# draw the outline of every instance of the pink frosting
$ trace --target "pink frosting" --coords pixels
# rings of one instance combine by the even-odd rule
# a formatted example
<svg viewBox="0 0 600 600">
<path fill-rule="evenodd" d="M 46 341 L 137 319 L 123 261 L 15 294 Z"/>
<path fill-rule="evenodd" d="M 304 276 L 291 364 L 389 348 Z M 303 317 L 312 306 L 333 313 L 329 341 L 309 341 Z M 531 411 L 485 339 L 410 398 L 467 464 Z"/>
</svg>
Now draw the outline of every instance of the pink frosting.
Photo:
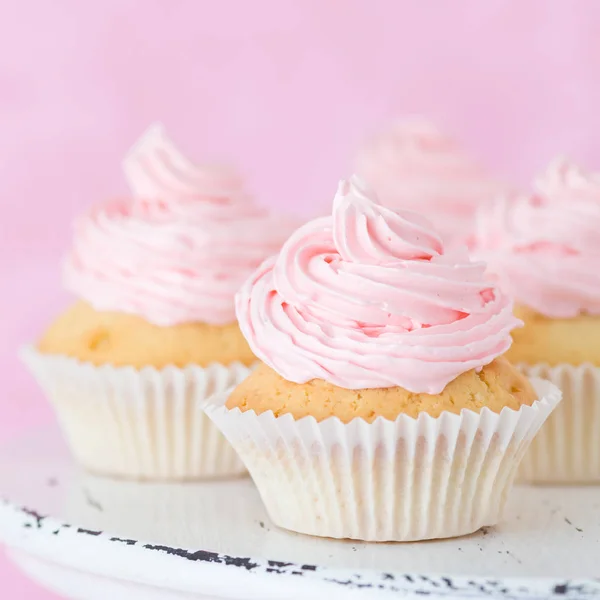
<svg viewBox="0 0 600 600">
<path fill-rule="evenodd" d="M 487 364 L 507 350 L 511 343 L 510 330 L 520 323 L 513 315 L 511 302 L 484 278 L 485 264 L 470 262 L 464 249 L 446 252 L 442 241 L 425 218 L 410 211 L 396 212 L 373 203 L 361 180 L 353 178 L 340 184 L 333 206 L 333 216 L 315 220 L 298 229 L 284 245 L 279 255 L 265 262 L 236 296 L 236 309 L 241 328 L 256 355 L 287 380 L 301 384 L 317 377 L 344 388 L 355 389 L 400 386 L 413 392 L 438 393 L 461 373 Z"/>
<path fill-rule="evenodd" d="M 528 306 L 551 318 L 570 318 L 582 313 L 600 314 L 600 178 L 600 174 L 591 174 L 563 159 L 556 159 L 535 183 L 533 194 L 505 197 L 486 210 L 482 210 L 478 216 L 473 255 L 487 260 L 491 273 L 497 277 L 501 286 L 521 304 Z"/>
<path fill-rule="evenodd" d="M 491 201 L 506 188 L 490 177 L 487 173 L 458 147 L 454 140 L 440 132 L 434 125 L 424 120 L 398 120 L 387 130 L 372 138 L 359 153 L 356 172 L 375 189 L 382 204 L 394 208 L 405 208 L 424 212 L 433 222 L 446 239 L 461 242 L 472 228 L 475 209 L 483 203 Z"/>
<path fill-rule="evenodd" d="M 65 262 L 65 286 L 100 310 L 124 312 L 136 314 L 157 325 L 165 326 L 197 321 L 220 325 L 235 321 L 234 295 L 254 269 L 267 257 L 277 252 L 294 227 L 290 221 L 272 216 L 256 205 L 244 190 L 241 179 L 235 172 L 219 167 L 198 167 L 188 161 L 171 142 L 160 125 L 151 127 L 125 158 L 123 167 L 134 199 L 114 200 L 98 206 L 77 222 L 72 251 Z"/>
</svg>

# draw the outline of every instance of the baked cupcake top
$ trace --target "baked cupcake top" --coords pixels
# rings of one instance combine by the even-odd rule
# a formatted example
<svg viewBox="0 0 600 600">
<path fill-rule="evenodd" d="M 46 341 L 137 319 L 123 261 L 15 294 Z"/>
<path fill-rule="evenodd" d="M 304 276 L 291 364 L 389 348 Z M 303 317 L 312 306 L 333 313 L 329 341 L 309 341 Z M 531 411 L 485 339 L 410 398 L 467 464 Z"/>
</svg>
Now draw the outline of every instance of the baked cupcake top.
<svg viewBox="0 0 600 600">
<path fill-rule="evenodd" d="M 504 190 L 504 186 L 490 177 L 478 164 L 462 151 L 454 140 L 441 132 L 430 122 L 420 119 L 410 119 L 395 121 L 388 129 L 377 134 L 366 143 L 357 157 L 357 173 L 374 188 L 382 204 L 394 208 L 403 208 L 421 211 L 428 216 L 446 237 L 463 238 L 472 224 L 474 212 L 482 203 L 488 202 Z"/>
<path fill-rule="evenodd" d="M 499 200 L 491 207 L 478 213 L 473 255 L 488 261 L 490 272 L 497 277 L 500 284 L 517 302 L 551 318 L 571 318 L 583 313 L 600 314 L 600 212 L 600 173 L 592 174 L 564 159 L 556 159 L 534 183 L 532 194 L 506 197 Z"/>
<path fill-rule="evenodd" d="M 313 220 L 297 230 L 284 245 L 279 255 L 268 260 L 257 270 L 236 296 L 236 310 L 241 329 L 255 354 L 285 379 L 299 384 L 318 378 L 347 389 L 378 388 L 399 386 L 413 392 L 438 393 L 461 373 L 488 364 L 511 345 L 510 331 L 520 323 L 513 315 L 511 301 L 484 278 L 485 264 L 471 262 L 464 249 L 449 251 L 426 219 L 410 211 L 392 211 L 376 204 L 372 195 L 361 181 L 354 177 L 349 181 L 341 181 L 334 201 L 332 216 Z"/>
<path fill-rule="evenodd" d="M 238 173 L 227 168 L 212 166 L 196 166 L 181 153 L 167 136 L 161 125 L 153 125 L 124 158 L 123 168 L 132 193 L 132 198 L 114 200 L 98 205 L 76 223 L 72 250 L 65 262 L 64 279 L 67 288 L 98 310 L 133 313 L 156 325 L 167 326 L 188 322 L 202 322 L 219 325 L 235 322 L 234 295 L 249 274 L 267 257 L 277 251 L 295 226 L 290 220 L 274 216 L 252 202 Z"/>
</svg>

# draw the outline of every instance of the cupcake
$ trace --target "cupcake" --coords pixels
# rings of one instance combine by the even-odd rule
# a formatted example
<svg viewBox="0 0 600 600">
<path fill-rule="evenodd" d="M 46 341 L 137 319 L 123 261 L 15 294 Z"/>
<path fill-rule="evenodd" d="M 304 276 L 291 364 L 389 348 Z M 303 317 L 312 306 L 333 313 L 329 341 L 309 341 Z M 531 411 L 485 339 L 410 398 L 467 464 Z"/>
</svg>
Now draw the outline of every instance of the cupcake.
<svg viewBox="0 0 600 600">
<path fill-rule="evenodd" d="M 470 262 L 464 248 L 448 251 L 426 219 L 410 211 L 392 211 L 376 204 L 370 191 L 356 178 L 341 183 L 333 205 L 333 215 L 307 223 L 290 237 L 277 257 L 264 262 L 237 295 L 236 310 L 242 332 L 262 364 L 237 388 L 213 397 L 205 409 L 238 452 L 252 476 L 274 524 L 293 531 L 319 536 L 377 541 L 407 541 L 463 535 L 498 522 L 518 463 L 536 432 L 560 398 L 560 392 L 549 382 L 536 381 L 532 384 L 503 357 L 511 342 L 510 331 L 520 323 L 513 315 L 511 301 L 485 280 L 485 265 Z"/>
<path fill-rule="evenodd" d="M 526 374 L 550 380 L 562 389 L 564 400 L 537 437 L 522 464 L 521 475 L 524 480 L 542 483 L 599 483 L 600 478 L 600 274 L 597 269 L 600 252 L 600 174 L 591 174 L 563 159 L 557 159 L 535 183 L 533 194 L 506 198 L 479 215 L 473 254 L 487 260 L 490 270 L 504 290 L 515 298 L 515 312 L 524 321 L 525 327 L 513 332 L 513 343 L 508 355 Z"/>
<path fill-rule="evenodd" d="M 475 210 L 490 201 L 506 187 L 496 181 L 462 150 L 453 139 L 445 135 L 431 123 L 422 119 L 407 119 L 394 121 L 390 127 L 371 138 L 359 152 L 356 163 L 357 173 L 374 188 L 381 204 L 389 207 L 415 210 L 423 213 L 432 221 L 447 243 L 462 244 L 473 228 Z"/>
<path fill-rule="evenodd" d="M 222 167 L 198 167 L 187 160 L 170 141 L 159 124 L 149 129 L 126 156 L 123 166 L 133 197 L 101 203 L 77 222 L 72 249 L 64 264 L 64 284 L 79 299 L 53 322 L 35 345 L 23 349 L 23 359 L 51 400 L 74 456 L 85 468 L 94 473 L 141 479 L 184 479 L 241 474 L 245 470 L 232 449 L 201 410 L 206 398 L 243 380 L 256 360 L 235 320 L 234 293 L 257 266 L 278 249 L 292 230 L 291 222 L 271 216 L 251 201 L 238 174 Z"/>
</svg>

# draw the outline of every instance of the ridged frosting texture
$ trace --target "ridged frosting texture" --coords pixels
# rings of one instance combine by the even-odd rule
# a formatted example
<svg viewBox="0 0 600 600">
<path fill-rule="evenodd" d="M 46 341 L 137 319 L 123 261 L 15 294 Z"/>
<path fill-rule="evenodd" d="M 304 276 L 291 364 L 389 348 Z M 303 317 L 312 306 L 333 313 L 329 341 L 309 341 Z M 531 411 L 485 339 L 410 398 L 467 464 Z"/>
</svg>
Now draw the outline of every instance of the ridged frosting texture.
<svg viewBox="0 0 600 600">
<path fill-rule="evenodd" d="M 590 173 L 566 159 L 560 158 L 552 162 L 545 172 L 534 183 L 534 192 L 527 195 L 505 197 L 486 210 L 482 210 L 478 215 L 473 255 L 488 261 L 490 272 L 498 279 L 501 286 L 520 303 L 548 317 L 555 318 L 570 318 L 582 313 L 600 314 L 600 177 L 600 173 Z"/>
<path fill-rule="evenodd" d="M 278 257 L 265 261 L 236 296 L 236 310 L 241 328 L 255 354 L 288 381 L 302 383 L 318 378 L 348 389 L 377 388 L 400 386 L 412 392 L 438 393 L 461 373 L 487 364 L 507 350 L 511 343 L 510 330 L 520 323 L 513 315 L 511 302 L 485 279 L 485 264 L 470 262 L 464 248 L 447 252 L 442 241 L 425 218 L 410 211 L 393 211 L 376 204 L 371 193 L 358 178 L 341 182 L 333 204 L 333 215 L 312 221 L 296 231 L 284 245 Z"/>
<path fill-rule="evenodd" d="M 189 322 L 203 322 L 219 325 L 235 321 L 234 296 L 239 287 L 264 259 L 277 252 L 295 226 L 288 220 L 270 215 L 266 210 L 255 205 L 245 190 L 241 178 L 233 171 L 217 166 L 203 167 L 194 165 L 174 145 L 161 125 L 153 125 L 125 157 L 123 167 L 133 198 L 113 200 L 97 206 L 77 222 L 72 249 L 65 263 L 64 277 L 67 288 L 99 310 L 134 313 L 157 325 L 168 326 Z"/>
<path fill-rule="evenodd" d="M 397 120 L 389 127 L 370 139 L 359 152 L 356 163 L 357 173 L 375 189 L 381 203 L 392 208 L 401 208 L 422 211 L 446 238 L 461 241 L 469 233 L 473 225 L 475 211 L 480 205 L 490 202 L 505 189 L 504 185 L 494 180 L 448 136 L 427 120 L 414 118 Z"/>
</svg>

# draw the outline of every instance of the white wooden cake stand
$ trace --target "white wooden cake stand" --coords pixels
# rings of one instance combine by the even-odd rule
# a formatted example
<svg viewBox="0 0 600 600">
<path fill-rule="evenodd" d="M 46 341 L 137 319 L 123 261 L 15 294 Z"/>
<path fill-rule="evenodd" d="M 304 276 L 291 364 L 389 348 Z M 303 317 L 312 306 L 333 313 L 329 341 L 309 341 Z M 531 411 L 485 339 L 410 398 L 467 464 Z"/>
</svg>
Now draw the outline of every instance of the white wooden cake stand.
<svg viewBox="0 0 600 600">
<path fill-rule="evenodd" d="M 0 536 L 13 560 L 35 580 L 68 598 L 107 600 L 225 598 L 243 600 L 302 600 L 324 598 L 517 599 L 600 599 L 600 540 L 600 488 L 549 488 L 519 487 L 514 490 L 504 524 L 461 539 L 407 544 L 372 544 L 311 538 L 279 530 L 271 524 L 250 479 L 173 485 L 121 482 L 83 474 L 74 466 L 56 430 L 51 428 L 34 432 L 0 450 Z"/>
</svg>

